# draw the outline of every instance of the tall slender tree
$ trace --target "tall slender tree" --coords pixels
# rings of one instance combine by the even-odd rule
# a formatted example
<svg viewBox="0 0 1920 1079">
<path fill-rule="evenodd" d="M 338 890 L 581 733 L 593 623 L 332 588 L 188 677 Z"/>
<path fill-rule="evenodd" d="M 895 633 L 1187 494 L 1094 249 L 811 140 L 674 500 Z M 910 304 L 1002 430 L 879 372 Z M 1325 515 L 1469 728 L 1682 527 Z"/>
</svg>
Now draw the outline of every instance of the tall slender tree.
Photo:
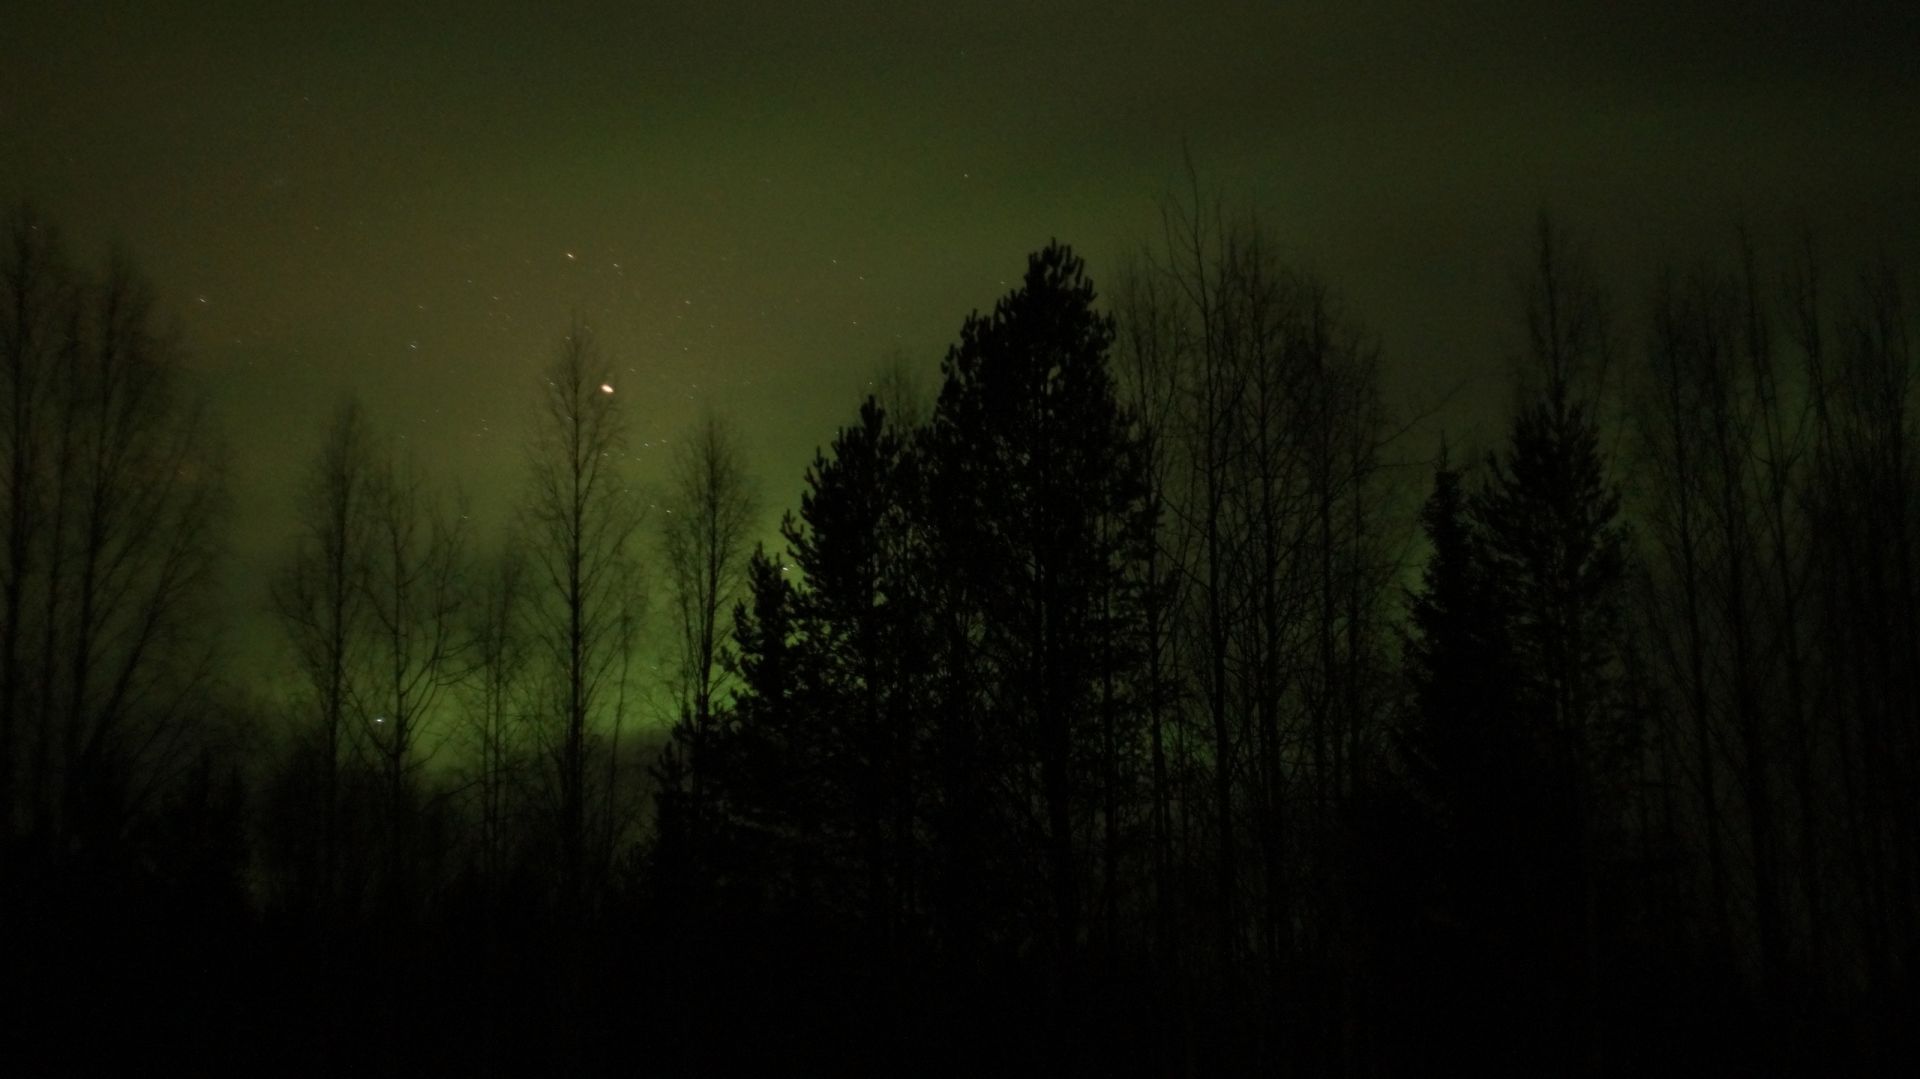
<svg viewBox="0 0 1920 1079">
<path fill-rule="evenodd" d="M 1139 642 L 1143 665 L 1140 703 L 1147 727 L 1150 804 L 1148 837 L 1152 870 L 1154 947 L 1158 963 L 1168 964 L 1178 953 L 1178 935 L 1186 928 L 1180 914 L 1177 867 L 1185 869 L 1192 853 L 1180 842 L 1175 808 L 1188 800 L 1180 782 L 1186 773 L 1188 726 L 1182 705 L 1184 670 L 1179 628 L 1193 532 L 1173 512 L 1183 496 L 1180 421 L 1186 374 L 1181 359 L 1179 310 L 1171 301 L 1164 278 L 1142 262 L 1125 274 L 1116 302 L 1118 379 L 1122 401 L 1140 423 L 1140 445 L 1147 484 L 1147 502 L 1157 526 L 1137 570 L 1143 613 Z"/>
<path fill-rule="evenodd" d="M 33 591 L 42 559 L 50 555 L 42 542 L 45 509 L 51 498 L 45 455 L 52 436 L 47 419 L 56 402 L 52 395 L 76 297 L 72 271 L 66 266 L 56 230 L 25 206 L 8 217 L 4 262 L 0 262 L 0 355 L 5 427 L 0 452 L 5 452 L 5 562 L 0 599 L 5 604 L 0 640 L 0 839 L 12 841 L 17 813 L 24 808 L 20 783 L 26 739 L 39 733 L 31 725 L 38 710 L 30 681 L 36 640 Z"/>
<path fill-rule="evenodd" d="M 799 513 L 781 522 L 788 549 L 778 560 L 760 551 L 750 565 L 751 600 L 736 611 L 734 666 L 741 679 L 725 751 L 724 801 L 758 844 L 781 843 L 777 861 L 804 875 L 842 880 L 840 914 L 865 926 L 869 943 L 881 949 L 901 941 L 911 900 L 916 835 L 919 723 L 925 705 L 915 692 L 919 629 L 910 575 L 919 562 L 903 545 L 915 507 L 902 484 L 905 444 L 871 397 L 856 424 L 845 427 L 807 472 Z M 777 831 L 805 838 L 777 841 Z"/>
<path fill-rule="evenodd" d="M 634 623 L 641 600 L 634 550 L 642 520 L 642 505 L 623 473 L 627 434 L 611 370 L 588 327 L 576 320 L 547 369 L 530 452 L 531 487 L 521 522 L 534 572 L 529 611 L 545 670 L 548 701 L 542 709 L 546 807 L 559 856 L 558 879 L 561 901 L 570 904 L 586 899 L 592 871 L 602 866 L 613 837 L 604 833 L 604 800 L 613 797 L 594 766 L 606 738 L 619 730 Z"/>
<path fill-rule="evenodd" d="M 726 620 L 741 597 L 746 581 L 748 546 L 756 514 L 756 499 L 745 470 L 744 454 L 731 424 L 717 412 L 707 411 L 675 450 L 668 494 L 660 519 L 660 545 L 677 636 L 673 685 L 676 713 L 668 749 L 677 758 L 664 773 L 685 781 L 679 821 L 694 830 L 688 849 L 705 847 L 704 828 L 714 815 L 707 792 L 707 751 L 716 734 L 718 700 L 726 674 L 722 655 L 730 630 Z"/>
<path fill-rule="evenodd" d="M 318 454 L 310 464 L 299 502 L 300 533 L 272 585 L 273 606 L 290 643 L 310 717 L 296 740 L 296 752 L 317 774 L 307 777 L 318 787 L 317 851 L 309 871 L 317 875 L 311 890 L 325 906 L 336 902 L 345 836 L 342 817 L 343 777 L 358 728 L 358 709 L 364 694 L 370 646 L 367 605 L 367 576 L 373 538 L 371 509 L 377 467 L 371 433 L 358 400 L 350 397 L 337 407 Z"/>
<path fill-rule="evenodd" d="M 1094 307 L 1095 291 L 1071 249 L 1055 244 L 1031 256 L 1022 286 L 999 301 L 992 315 L 970 317 L 943 366 L 944 384 L 921 449 L 932 499 L 935 559 L 955 580 L 943 599 L 967 610 L 972 627 L 963 642 L 980 712 L 946 717 L 945 723 L 977 723 L 996 760 L 991 773 L 1007 793 L 1003 856 L 1046 885 L 1045 913 L 1032 930 L 1049 946 L 1059 976 L 1072 983 L 1087 922 L 1086 897 L 1092 841 L 1076 808 L 1101 782 L 1086 766 L 1099 758 L 1103 709 L 1111 705 L 1102 678 L 1103 645 L 1115 626 L 1137 616 L 1137 603 L 1107 601 L 1127 592 L 1128 538 L 1148 529 L 1145 480 L 1134 423 L 1118 403 L 1108 360 L 1114 325 Z"/>
<path fill-rule="evenodd" d="M 1530 857 L 1525 823 L 1535 812 L 1528 735 L 1518 704 L 1519 669 L 1512 653 L 1508 613 L 1485 537 L 1471 516 L 1471 494 L 1462 471 L 1450 463 L 1443 449 L 1420 520 L 1429 551 L 1418 590 L 1410 598 L 1403 657 L 1410 699 L 1395 740 L 1400 773 L 1418 811 L 1402 815 L 1392 871 L 1416 931 L 1395 945 L 1418 952 L 1393 955 L 1395 981 L 1412 981 L 1421 1000 L 1404 1020 L 1419 1024 L 1445 1056 L 1498 1036 L 1486 1025 L 1487 1014 L 1504 1014 L 1518 1003 L 1507 980 L 1519 948 L 1512 943 L 1516 924 L 1527 914 L 1528 893 L 1520 869 Z"/>
<path fill-rule="evenodd" d="M 1520 779 L 1548 793 L 1535 816 L 1535 890 L 1545 901 L 1535 909 L 1539 948 L 1531 976 L 1563 993 L 1563 1011 L 1548 1014 L 1543 1030 L 1557 1030 L 1595 1068 L 1604 1049 L 1597 1016 L 1600 946 L 1599 874 L 1622 831 L 1628 787 L 1637 763 L 1637 726 L 1623 694 L 1622 640 L 1627 549 L 1618 490 L 1609 477 L 1596 410 L 1613 348 L 1605 303 L 1584 257 L 1542 216 L 1526 312 L 1529 359 L 1506 450 L 1490 459 L 1488 482 L 1472 501 L 1472 516 L 1483 535 L 1507 617 L 1515 660 L 1525 675 L 1516 688 L 1530 743 Z"/>
<path fill-rule="evenodd" d="M 530 647 L 525 610 L 530 585 L 527 560 L 519 550 L 508 547 L 481 569 L 464 614 L 465 649 L 469 658 L 470 676 L 459 685 L 465 706 L 465 729 L 470 771 L 469 787 L 477 804 L 478 832 L 476 839 L 479 870 L 490 885 L 497 885 L 507 868 L 527 776 L 527 678 Z"/>
<path fill-rule="evenodd" d="M 912 664 L 921 651 L 914 590 L 907 577 L 918 564 L 910 533 L 914 502 L 907 480 L 907 445 L 873 397 L 861 409 L 859 422 L 841 429 L 829 456 L 818 456 L 808 472 L 799 518 L 783 524 L 791 565 L 802 583 L 791 606 L 811 663 L 809 703 L 826 738 L 827 774 L 840 798 L 851 862 L 860 867 L 859 883 L 867 925 L 883 940 L 897 936 L 911 894 L 920 713 Z"/>
<path fill-rule="evenodd" d="M 387 885 L 393 903 L 410 903 L 417 855 L 415 833 L 421 771 L 444 739 L 428 737 L 446 691 L 469 674 L 461 621 L 467 597 L 467 539 L 462 506 L 449 506 L 432 490 L 418 462 L 390 450 L 376 471 L 370 494 L 370 530 L 365 602 L 374 652 L 363 731 L 381 774 Z"/>
</svg>

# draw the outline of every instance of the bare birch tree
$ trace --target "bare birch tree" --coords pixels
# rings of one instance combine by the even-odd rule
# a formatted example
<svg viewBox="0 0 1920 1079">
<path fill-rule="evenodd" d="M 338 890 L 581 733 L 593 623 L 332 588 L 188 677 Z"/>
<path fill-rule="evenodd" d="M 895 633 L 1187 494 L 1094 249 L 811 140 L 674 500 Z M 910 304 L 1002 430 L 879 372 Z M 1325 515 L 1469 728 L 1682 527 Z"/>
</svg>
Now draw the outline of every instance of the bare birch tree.
<svg viewBox="0 0 1920 1079">
<path fill-rule="evenodd" d="M 369 495 L 370 540 L 364 589 L 375 653 L 363 723 L 366 740 L 375 757 L 381 781 L 389 889 L 397 902 L 409 898 L 415 858 L 414 831 L 421 772 L 441 742 L 427 738 L 436 710 L 447 690 L 466 675 L 467 657 L 460 622 L 466 597 L 466 516 L 436 496 L 416 461 L 391 449 L 375 471 Z"/>
<path fill-rule="evenodd" d="M 596 789 L 598 774 L 591 764 L 603 750 L 602 735 L 617 731 L 625 696 L 632 632 L 640 601 L 634 546 L 642 521 L 641 503 L 623 473 L 628 434 L 609 366 L 586 325 L 575 322 L 548 368 L 530 454 L 531 490 L 523 521 L 533 573 L 530 607 L 534 638 L 549 673 L 543 742 L 547 768 L 546 798 L 560 848 L 562 901 L 575 902 L 583 897 L 591 860 L 603 855 L 599 822 L 609 819 L 591 803 L 613 793 Z"/>
<path fill-rule="evenodd" d="M 371 433 L 358 400 L 349 398 L 338 407 L 317 457 L 310 463 L 296 514 L 301 528 L 292 553 L 272 584 L 273 606 L 291 645 L 309 713 L 296 750 L 316 769 L 319 799 L 317 888 L 324 901 L 335 899 L 343 843 L 342 810 L 343 776 L 353 744 L 368 647 L 367 575 L 372 539 L 372 505 L 377 472 Z"/>
<path fill-rule="evenodd" d="M 216 529 L 224 509 L 224 462 L 203 405 L 184 386 L 181 349 L 157 324 L 152 290 L 118 251 L 97 278 L 69 269 L 52 228 L 24 210 L 14 218 L 0 266 L 6 301 L 0 315 L 5 434 L 0 436 L 5 492 L 4 610 L 0 662 L 0 822 L 71 843 L 118 842 L 128 820 L 184 765 L 204 715 L 194 700 L 212 678 L 214 619 L 206 601 L 218 553 Z"/>
</svg>

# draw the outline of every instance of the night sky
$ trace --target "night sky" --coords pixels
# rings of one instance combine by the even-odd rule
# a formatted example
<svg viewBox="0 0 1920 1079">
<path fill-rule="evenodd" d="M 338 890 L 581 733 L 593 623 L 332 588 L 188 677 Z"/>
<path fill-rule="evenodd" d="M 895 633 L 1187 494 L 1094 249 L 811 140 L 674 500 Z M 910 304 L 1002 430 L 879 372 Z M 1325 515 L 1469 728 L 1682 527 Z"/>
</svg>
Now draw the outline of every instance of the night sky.
<svg viewBox="0 0 1920 1079">
<path fill-rule="evenodd" d="M 128 244 L 177 320 L 236 451 L 234 547 L 242 598 L 289 538 L 290 489 L 340 393 L 351 388 L 495 521 L 525 478 L 521 455 L 538 376 L 574 311 L 596 328 L 617 362 L 643 477 L 660 475 L 659 447 L 710 402 L 737 417 L 767 505 L 789 506 L 811 452 L 847 420 L 884 356 L 897 349 L 929 380 L 969 309 L 989 307 L 1051 236 L 1074 244 L 1100 284 L 1158 230 L 1157 199 L 1181 180 L 1184 139 L 1208 189 L 1261 214 L 1299 262 L 1325 274 L 1384 346 L 1391 405 L 1411 415 L 1465 379 L 1470 388 L 1441 418 L 1460 426 L 1493 400 L 1514 342 L 1514 277 L 1541 205 L 1587 235 L 1619 290 L 1627 335 L 1656 265 L 1725 252 L 1739 220 L 1776 245 L 1809 225 L 1836 266 L 1875 250 L 1920 267 L 1920 19 L 1914 5 L 1634 3 L 796 3 L 763 1 L 691 4 L 9 4 L 0 20 L 0 197 L 33 199 L 92 264 L 115 236 Z"/>
</svg>

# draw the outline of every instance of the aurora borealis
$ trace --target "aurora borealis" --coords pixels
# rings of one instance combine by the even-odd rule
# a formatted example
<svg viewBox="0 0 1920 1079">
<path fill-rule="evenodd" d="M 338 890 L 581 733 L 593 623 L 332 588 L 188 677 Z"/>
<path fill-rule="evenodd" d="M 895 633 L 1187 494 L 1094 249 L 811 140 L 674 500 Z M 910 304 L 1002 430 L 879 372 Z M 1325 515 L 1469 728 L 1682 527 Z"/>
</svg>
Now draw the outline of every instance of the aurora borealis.
<svg viewBox="0 0 1920 1079">
<path fill-rule="evenodd" d="M 0 999 L 0 1071 L 147 1070 L 467 1073 L 1394 1074 L 1457 1061 L 1466 1072 L 1586 1073 L 1907 1070 L 1920 954 L 1919 779 L 1920 496 L 1912 354 L 1920 240 L 1920 6 L 1599 1 L 784 2 L 18 3 L 0 9 L 0 436 Z M 120 251 L 155 292 L 153 341 L 117 267 Z M 906 379 L 928 399 L 910 416 L 859 407 Z"/>
<path fill-rule="evenodd" d="M 1789 243 L 1804 223 L 1833 255 L 1915 253 L 1914 233 L 1886 231 L 1920 199 L 1920 100 L 1910 59 L 1916 18 L 1904 4 L 1806 5 L 1743 15 L 1714 4 L 1068 4 L 653 4 L 488 3 L 412 5 L 15 5 L 0 36 L 0 192 L 34 200 L 88 258 L 118 238 L 158 286 L 237 450 L 235 557 L 252 577 L 285 539 L 286 488 L 339 394 L 351 390 L 490 514 L 517 488 L 531 381 L 574 312 L 599 329 L 624 370 L 643 459 L 709 402 L 738 417 L 768 505 L 776 507 L 890 352 L 930 380 L 963 315 L 1002 293 L 1025 253 L 1057 235 L 1085 253 L 1098 284 L 1158 234 L 1157 200 L 1184 185 L 1183 143 L 1208 191 L 1263 218 L 1381 339 L 1394 407 L 1411 416 L 1466 382 L 1442 416 L 1472 416 L 1500 397 L 1514 267 L 1540 205 L 1593 234 L 1605 266 L 1642 275 L 1663 256 L 1718 245 L 1743 221 L 1766 243 Z"/>
</svg>

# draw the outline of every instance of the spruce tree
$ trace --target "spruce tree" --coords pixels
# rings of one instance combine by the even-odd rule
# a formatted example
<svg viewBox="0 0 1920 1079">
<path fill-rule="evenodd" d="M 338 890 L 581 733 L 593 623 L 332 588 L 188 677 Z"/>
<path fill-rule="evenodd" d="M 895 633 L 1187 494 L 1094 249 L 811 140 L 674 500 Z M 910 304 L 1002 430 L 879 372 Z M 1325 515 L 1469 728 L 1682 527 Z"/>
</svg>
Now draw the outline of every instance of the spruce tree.
<svg viewBox="0 0 1920 1079">
<path fill-rule="evenodd" d="M 1448 828 L 1473 830 L 1488 826 L 1483 805 L 1510 764 L 1516 749 L 1513 708 L 1515 672 L 1506 615 L 1484 539 L 1468 514 L 1469 500 L 1461 470 L 1450 466 L 1444 455 L 1435 470 L 1433 489 L 1419 516 L 1430 551 L 1419 592 L 1411 597 L 1406 658 L 1414 711 L 1402 734 L 1402 755 L 1417 788 Z"/>
<path fill-rule="evenodd" d="M 1607 480 L 1597 424 L 1586 404 L 1573 400 L 1565 380 L 1551 379 L 1546 392 L 1517 413 L 1505 453 L 1490 462 L 1491 475 L 1471 504 L 1472 519 L 1485 538 L 1488 561 L 1510 635 L 1520 744 L 1506 783 L 1515 792 L 1517 813 L 1509 853 L 1521 875 L 1511 883 L 1526 903 L 1515 909 L 1510 934 L 1517 998 L 1536 1015 L 1530 1025 L 1543 1046 L 1581 1046 L 1591 1065 L 1604 1050 L 1597 1011 L 1603 962 L 1601 883 L 1619 845 L 1636 746 L 1633 712 L 1627 707 L 1621 641 L 1627 549 L 1617 489 Z"/>
</svg>

